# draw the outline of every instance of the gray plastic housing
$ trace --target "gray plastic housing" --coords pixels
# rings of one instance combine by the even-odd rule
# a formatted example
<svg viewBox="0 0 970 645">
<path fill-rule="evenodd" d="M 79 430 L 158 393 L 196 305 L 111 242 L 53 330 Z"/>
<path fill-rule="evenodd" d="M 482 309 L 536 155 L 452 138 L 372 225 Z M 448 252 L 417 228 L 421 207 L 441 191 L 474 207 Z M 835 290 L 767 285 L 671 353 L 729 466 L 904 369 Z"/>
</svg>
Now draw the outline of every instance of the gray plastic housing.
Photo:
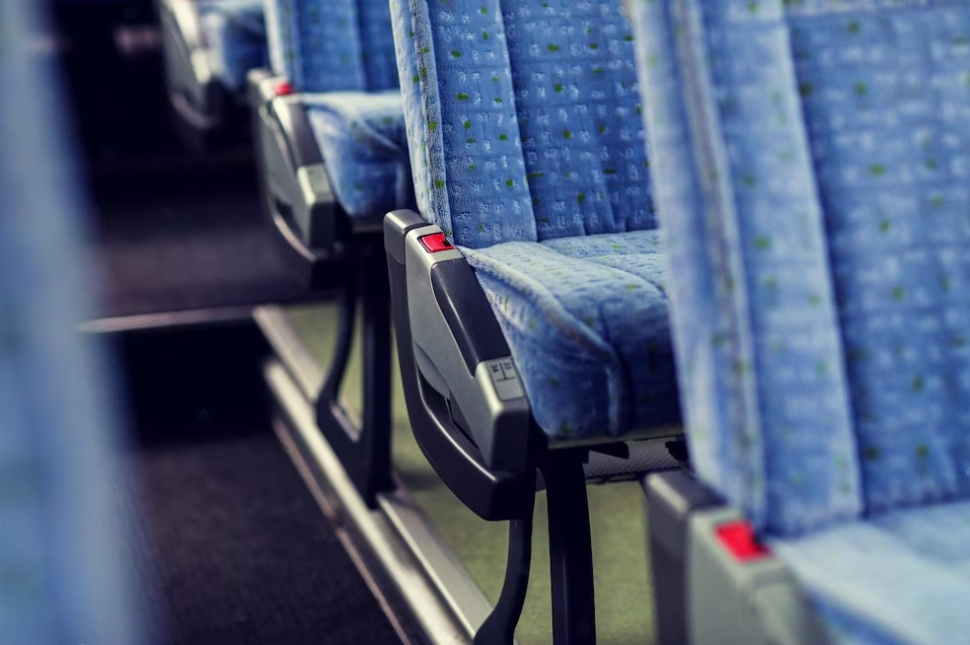
<svg viewBox="0 0 970 645">
<path fill-rule="evenodd" d="M 743 512 L 728 506 L 714 493 L 685 471 L 651 474 L 642 481 L 647 499 L 650 548 L 656 600 L 658 642 L 662 645 L 823 645 L 829 643 L 826 632 L 787 566 L 769 552 L 753 558 L 738 558 L 721 540 L 717 531 L 722 525 L 744 521 Z"/>
<path fill-rule="evenodd" d="M 286 224 L 284 234 L 296 236 L 299 246 L 314 250 L 332 249 L 339 239 L 337 228 L 341 214 L 317 142 L 306 115 L 306 110 L 299 94 L 278 95 L 277 89 L 285 80 L 270 75 L 264 70 L 252 70 L 248 76 L 248 98 L 253 116 L 254 138 L 257 160 L 266 206 L 273 218 Z"/>
<path fill-rule="evenodd" d="M 800 587 L 785 564 L 771 555 L 751 561 L 740 561 L 721 544 L 717 535 L 718 525 L 743 520 L 743 514 L 737 509 L 722 507 L 702 509 L 692 515 L 690 522 L 688 556 L 689 617 L 691 643 L 696 645 L 821 645 L 828 642 L 824 628 L 807 602 Z"/>
<path fill-rule="evenodd" d="M 459 346 L 459 337 L 474 333 L 475 320 L 449 319 L 442 307 L 442 296 L 435 293 L 432 274 L 436 264 L 451 262 L 466 263 L 460 252 L 453 248 L 432 253 L 420 242 L 423 237 L 443 233 L 438 226 L 431 224 L 407 231 L 404 248 L 409 316 L 416 363 L 421 375 L 434 390 L 458 406 L 467 424 L 471 437 L 489 468 L 518 474 L 524 470 L 528 454 L 531 425 L 531 412 L 518 371 L 511 356 L 481 360 L 470 366 L 467 359 L 468 353 Z M 490 325 L 498 325 L 489 309 Z M 455 325 L 471 327 L 470 330 L 454 329 Z M 480 288 L 476 281 L 472 288 Z"/>
<path fill-rule="evenodd" d="M 827 635 L 817 616 L 807 602 L 800 587 L 785 564 L 771 555 L 751 561 L 740 561 L 721 544 L 717 536 L 717 526 L 744 519 L 742 513 L 736 509 L 721 507 L 700 510 L 691 517 L 689 528 L 687 582 L 689 593 L 690 642 L 694 645 L 823 645 L 828 643 Z"/>
<path fill-rule="evenodd" d="M 158 6 L 161 26 L 167 88 L 171 104 L 177 115 L 196 131 L 205 132 L 218 126 L 222 109 L 220 89 L 211 68 L 200 23 L 199 13 L 195 3 L 182 0 L 159 0 Z"/>
</svg>

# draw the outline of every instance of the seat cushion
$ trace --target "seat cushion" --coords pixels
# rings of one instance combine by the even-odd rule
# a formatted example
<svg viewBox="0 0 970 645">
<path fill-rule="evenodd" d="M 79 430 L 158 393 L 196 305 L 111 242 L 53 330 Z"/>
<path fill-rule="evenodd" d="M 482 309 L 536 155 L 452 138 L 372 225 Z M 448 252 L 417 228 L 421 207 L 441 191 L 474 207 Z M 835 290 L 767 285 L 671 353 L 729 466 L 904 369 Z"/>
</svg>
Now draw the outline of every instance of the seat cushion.
<svg viewBox="0 0 970 645">
<path fill-rule="evenodd" d="M 967 610 L 970 593 L 970 502 L 963 501 L 891 512 L 863 520 L 841 524 L 800 538 L 780 540 L 771 544 L 775 552 L 788 563 L 805 587 L 836 644 L 925 645 L 944 643 L 959 645 L 970 643 L 970 614 Z"/>
<path fill-rule="evenodd" d="M 679 409 L 669 334 L 667 302 L 663 287 L 664 270 L 657 231 L 648 230 L 531 242 L 508 242 L 478 250 L 462 248 L 490 299 L 520 371 L 535 419 L 546 433 L 557 440 L 620 435 L 637 429 L 679 422 Z"/>
<path fill-rule="evenodd" d="M 200 21 L 215 75 L 230 91 L 238 93 L 245 89 L 246 75 L 250 69 L 268 65 L 268 58 L 262 0 L 210 0 L 199 4 Z"/>
<path fill-rule="evenodd" d="M 371 92 L 336 92 L 304 96 L 309 119 L 325 162 L 335 195 L 343 208 L 352 217 L 382 217 L 389 211 L 400 208 L 414 208 L 413 188 L 400 91 Z"/>
</svg>

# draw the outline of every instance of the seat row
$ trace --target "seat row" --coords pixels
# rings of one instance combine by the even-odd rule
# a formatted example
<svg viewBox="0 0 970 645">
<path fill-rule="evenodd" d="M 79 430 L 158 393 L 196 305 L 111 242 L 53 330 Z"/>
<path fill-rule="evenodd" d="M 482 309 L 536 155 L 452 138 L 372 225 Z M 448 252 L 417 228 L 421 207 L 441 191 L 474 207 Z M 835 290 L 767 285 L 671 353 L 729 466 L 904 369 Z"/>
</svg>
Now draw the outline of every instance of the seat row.
<svg viewBox="0 0 970 645">
<path fill-rule="evenodd" d="M 271 69 L 250 71 L 248 94 L 267 209 L 298 262 L 306 261 L 315 284 L 341 288 L 348 331 L 360 297 L 372 327 L 385 325 L 390 291 L 411 427 L 437 473 L 466 505 L 487 520 L 512 520 L 511 541 L 527 539 L 537 475 L 549 494 L 555 592 L 555 641 L 595 641 L 584 477 L 682 468 L 646 478 L 660 637 L 663 642 L 919 643 L 970 642 L 965 602 L 970 596 L 970 446 L 965 244 L 970 231 L 965 128 L 970 102 L 964 70 L 970 39 L 968 2 L 653 0 L 562 2 L 367 0 L 332 2 L 270 0 L 264 11 Z M 387 420 L 376 416 L 345 454 L 368 464 L 355 479 L 365 498 L 390 485 Z M 501 641 L 516 618 L 524 581 L 511 575 L 495 613 L 480 631 L 481 642 Z M 339 369 L 318 403 L 318 424 L 335 446 L 345 441 L 333 413 Z M 196 8 L 211 24 L 242 25 L 239 3 L 208 2 Z M 371 406 L 389 405 L 381 375 L 374 372 Z M 225 72 L 224 85 L 241 92 L 236 73 Z M 210 51 L 232 40 L 211 36 Z M 223 51 L 209 60 L 241 60 Z"/>
</svg>

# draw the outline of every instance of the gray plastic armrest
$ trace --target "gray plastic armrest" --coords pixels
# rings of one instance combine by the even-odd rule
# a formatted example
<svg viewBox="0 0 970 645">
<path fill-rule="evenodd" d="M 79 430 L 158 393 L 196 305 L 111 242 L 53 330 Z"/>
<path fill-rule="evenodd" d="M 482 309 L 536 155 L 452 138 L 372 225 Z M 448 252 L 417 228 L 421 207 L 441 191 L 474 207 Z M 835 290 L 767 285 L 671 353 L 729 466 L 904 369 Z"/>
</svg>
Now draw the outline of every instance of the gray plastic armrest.
<svg viewBox="0 0 970 645">
<path fill-rule="evenodd" d="M 829 642 L 823 627 L 805 599 L 801 589 L 784 563 L 771 555 L 745 561 L 736 557 L 721 542 L 717 534 L 718 526 L 744 520 L 741 512 L 733 508 L 716 507 L 697 511 L 691 516 L 688 543 L 688 614 L 691 645 L 823 645 Z"/>
<path fill-rule="evenodd" d="M 160 0 L 159 5 L 166 51 L 166 61 L 169 68 L 169 75 L 183 83 L 192 82 L 197 85 L 206 84 L 211 78 L 211 72 L 205 49 L 205 41 L 201 27 L 200 17 L 195 3 L 182 0 Z"/>
<path fill-rule="evenodd" d="M 520 377 L 483 292 L 460 252 L 453 248 L 433 253 L 428 252 L 420 241 L 423 236 L 443 233 L 439 227 L 431 224 L 408 231 L 405 241 L 408 304 L 412 339 L 417 367 L 429 385 L 458 407 L 465 419 L 472 438 L 489 468 L 518 474 L 525 466 L 528 454 L 531 414 Z M 458 310 L 475 312 L 474 320 L 453 315 Z M 450 283 L 442 288 L 442 279 Z"/>
<path fill-rule="evenodd" d="M 275 87 L 275 80 L 267 79 L 256 87 L 250 86 L 250 100 L 261 104 L 251 106 L 257 116 L 255 122 L 258 163 L 267 193 L 268 207 L 306 248 L 320 250 L 329 249 L 335 244 L 338 207 L 316 140 L 309 126 L 299 94 L 260 99 Z"/>
</svg>

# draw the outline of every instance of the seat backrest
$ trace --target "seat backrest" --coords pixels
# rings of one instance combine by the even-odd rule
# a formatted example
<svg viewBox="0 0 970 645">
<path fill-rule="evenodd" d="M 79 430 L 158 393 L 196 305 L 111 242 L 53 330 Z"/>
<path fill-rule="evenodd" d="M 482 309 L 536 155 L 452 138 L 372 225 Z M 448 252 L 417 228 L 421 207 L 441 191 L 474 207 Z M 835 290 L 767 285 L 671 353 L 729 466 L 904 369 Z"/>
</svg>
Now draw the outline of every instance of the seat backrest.
<svg viewBox="0 0 970 645">
<path fill-rule="evenodd" d="M 398 88 L 398 82 L 391 29 L 388 0 L 266 0 L 266 18 L 271 64 L 274 72 L 287 78 L 299 92 L 359 91 L 376 91 Z"/>
<path fill-rule="evenodd" d="M 439 225 L 458 244 L 476 249 L 511 240 L 533 241 L 588 234 L 655 228 L 645 152 L 631 30 L 614 0 L 527 2 L 512 0 L 482 0 L 475 3 L 433 0 L 395 0 L 392 4 L 395 39 L 419 209 L 425 218 Z"/>
<path fill-rule="evenodd" d="M 265 31 L 264 20 L 264 0 L 197 0 L 198 11 L 202 15 L 209 13 L 217 13 L 223 16 L 241 30 L 259 36 L 263 36 Z"/>
<path fill-rule="evenodd" d="M 970 2 L 783 0 L 629 0 L 639 38 L 639 63 L 654 154 L 653 176 L 671 270 L 668 278 L 682 396 L 693 457 L 700 476 L 770 531 L 789 535 L 858 514 L 970 496 L 970 315 L 970 260 L 964 251 L 970 238 L 970 95 L 966 65 L 970 50 Z"/>
<path fill-rule="evenodd" d="M 66 131 L 52 72 L 39 13 L 46 3 L 35 0 L 5 0 L 0 3 L 0 572 L 0 641 L 7 643 L 139 643 L 140 638 L 131 616 L 133 594 L 125 583 L 119 553 L 114 466 L 107 456 L 115 420 L 107 401 L 105 373 L 89 338 L 76 332 L 74 326 L 85 310 L 83 294 L 90 293 L 92 282 L 80 254 L 79 193 L 64 143 Z"/>
<path fill-rule="evenodd" d="M 245 90 L 247 72 L 253 68 L 265 67 L 268 63 L 263 0 L 197 0 L 197 6 L 206 43 L 216 56 L 212 61 L 216 73 L 231 91 L 238 92 Z"/>
</svg>

